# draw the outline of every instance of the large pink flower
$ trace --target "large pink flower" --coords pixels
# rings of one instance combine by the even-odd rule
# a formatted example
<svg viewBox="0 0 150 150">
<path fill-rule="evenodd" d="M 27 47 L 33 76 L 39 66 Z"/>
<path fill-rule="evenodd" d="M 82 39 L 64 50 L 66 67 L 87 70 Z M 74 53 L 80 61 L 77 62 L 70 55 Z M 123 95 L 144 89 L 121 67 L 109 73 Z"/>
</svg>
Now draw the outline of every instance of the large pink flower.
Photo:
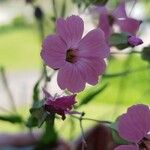
<svg viewBox="0 0 150 150">
<path fill-rule="evenodd" d="M 105 6 L 98 6 L 96 9 L 97 12 L 100 13 L 99 23 L 98 27 L 100 27 L 104 32 L 107 39 L 108 39 L 112 32 L 112 27 L 114 24 L 118 25 L 121 31 L 121 32 L 125 32 L 129 34 L 129 39 L 128 41 L 131 46 L 135 46 L 139 45 L 143 43 L 143 41 L 137 37 L 136 38 L 136 34 L 139 29 L 139 27 L 141 23 L 141 21 L 139 20 L 133 19 L 135 18 L 128 17 L 125 8 L 125 2 L 126 1 L 122 0 L 118 6 L 111 12 L 109 12 Z"/>
<path fill-rule="evenodd" d="M 88 83 L 92 85 L 95 85 L 98 81 L 98 76 L 102 74 L 103 74 L 104 71 L 106 67 L 104 59 L 105 58 L 109 55 L 109 48 L 106 43 L 104 34 L 102 30 L 100 29 L 95 29 L 89 32 L 86 36 L 82 38 L 83 31 L 84 29 L 84 25 L 83 21 L 80 17 L 76 16 L 72 15 L 74 16 L 69 17 L 65 20 L 61 18 L 57 20 L 56 25 L 56 29 L 57 33 L 54 35 L 50 35 L 45 39 L 43 43 L 43 47 L 41 52 L 41 56 L 44 61 L 48 66 L 53 68 L 54 69 L 59 69 L 57 78 L 58 84 L 59 85 L 61 89 L 67 89 L 71 92 L 75 93 L 81 91 L 85 88 L 85 84 Z"/>
<path fill-rule="evenodd" d="M 51 114 L 55 114 L 55 113 L 63 117 L 61 118 L 64 120 L 66 118 L 65 115 L 66 114 L 78 113 L 76 112 L 72 112 L 71 110 L 73 106 L 76 102 L 75 99 L 76 95 L 67 96 L 59 97 L 56 98 L 51 96 L 44 88 L 43 91 L 45 95 L 45 101 L 44 106 L 45 110 Z"/>
<path fill-rule="evenodd" d="M 139 105 L 134 105 L 128 109 L 127 113 L 124 114 L 119 117 L 118 122 L 118 132 L 121 137 L 126 140 L 130 142 L 132 144 L 126 145 L 121 145 L 114 149 L 117 150 L 150 150 L 150 110 L 148 106 L 141 104 L 137 104 Z"/>
</svg>

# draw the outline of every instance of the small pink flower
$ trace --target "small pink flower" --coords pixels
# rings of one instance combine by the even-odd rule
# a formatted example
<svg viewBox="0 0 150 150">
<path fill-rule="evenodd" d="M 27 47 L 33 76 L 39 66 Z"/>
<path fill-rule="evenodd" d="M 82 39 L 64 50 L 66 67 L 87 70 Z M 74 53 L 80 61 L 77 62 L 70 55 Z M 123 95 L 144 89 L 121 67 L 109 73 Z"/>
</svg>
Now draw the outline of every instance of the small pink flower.
<svg viewBox="0 0 150 150">
<path fill-rule="evenodd" d="M 55 114 L 55 113 L 61 116 L 62 116 L 63 121 L 66 118 L 65 114 L 73 114 L 77 112 L 71 111 L 72 107 L 76 102 L 75 99 L 76 95 L 66 96 L 56 98 L 51 96 L 44 88 L 43 91 L 45 95 L 45 101 L 44 106 L 45 110 L 51 114 Z"/>
<path fill-rule="evenodd" d="M 61 89 L 67 89 L 71 92 L 74 93 L 82 91 L 85 87 L 86 82 L 92 85 L 93 85 L 97 84 L 99 75 L 103 74 L 106 67 L 106 65 L 104 59 L 105 58 L 109 55 L 109 48 L 107 44 L 106 43 L 104 34 L 102 30 L 100 29 L 95 29 L 89 32 L 86 36 L 82 38 L 83 31 L 84 29 L 84 25 L 83 21 L 80 17 L 76 16 L 72 15 L 74 16 L 69 17 L 65 20 L 61 18 L 57 20 L 56 25 L 56 29 L 57 33 L 54 35 L 50 35 L 44 40 L 42 49 L 41 54 L 41 56 L 45 63 L 50 67 L 54 69 L 59 69 L 57 79 L 58 84 Z"/>
<path fill-rule="evenodd" d="M 121 32 L 125 32 L 129 34 L 131 36 L 135 36 L 138 30 L 141 23 L 141 21 L 139 20 L 134 19 L 130 17 L 128 17 L 125 8 L 125 2 L 126 1 L 122 0 L 118 6 L 111 12 L 109 12 L 105 6 L 98 6 L 96 9 L 96 10 L 100 15 L 98 28 L 99 26 L 104 32 L 107 39 L 108 39 L 113 31 L 112 32 L 112 27 L 115 23 L 118 27 L 119 26 Z M 131 43 L 131 46 L 137 46 L 137 42 L 136 45 L 134 43 Z M 138 44 L 141 44 L 141 42 L 138 42 Z M 139 40 L 141 40 L 140 38 Z"/>
<path fill-rule="evenodd" d="M 118 131 L 118 132 L 120 136 L 121 137 L 127 141 L 128 141 L 132 144 L 126 145 L 121 145 L 114 149 L 117 150 L 149 150 L 150 146 L 150 140 L 149 136 L 150 132 L 150 110 L 148 106 L 141 104 L 137 104 L 139 105 L 133 105 L 132 107 L 128 108 L 127 113 L 124 114 L 119 117 L 117 125 Z"/>
</svg>

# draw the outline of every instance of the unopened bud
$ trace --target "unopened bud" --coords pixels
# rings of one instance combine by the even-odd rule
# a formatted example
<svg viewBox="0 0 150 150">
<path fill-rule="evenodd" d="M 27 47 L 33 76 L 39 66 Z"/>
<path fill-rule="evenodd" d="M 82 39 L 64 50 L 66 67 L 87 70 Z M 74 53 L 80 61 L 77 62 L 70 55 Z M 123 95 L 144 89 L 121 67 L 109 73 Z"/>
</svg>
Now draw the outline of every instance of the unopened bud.
<svg viewBox="0 0 150 150">
<path fill-rule="evenodd" d="M 43 13 L 40 7 L 36 7 L 35 10 L 34 14 L 37 19 L 40 20 L 43 18 Z"/>
</svg>

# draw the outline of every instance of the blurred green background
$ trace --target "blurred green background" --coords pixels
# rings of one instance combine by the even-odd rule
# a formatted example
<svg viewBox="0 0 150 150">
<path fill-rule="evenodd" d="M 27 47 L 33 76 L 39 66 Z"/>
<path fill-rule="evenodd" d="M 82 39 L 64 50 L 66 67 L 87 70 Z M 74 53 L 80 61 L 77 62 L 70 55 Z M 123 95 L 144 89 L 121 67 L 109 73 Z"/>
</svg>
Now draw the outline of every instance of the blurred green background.
<svg viewBox="0 0 150 150">
<path fill-rule="evenodd" d="M 40 56 L 41 46 L 41 41 L 40 34 L 38 30 L 38 26 L 36 21 L 33 15 L 33 9 L 31 5 L 24 2 L 26 1 L 14 0 L 13 2 L 8 0 L 0 0 L 0 5 L 0 66 L 4 67 L 6 70 L 9 82 L 11 82 L 10 87 L 14 95 L 18 95 L 18 89 L 23 89 L 23 84 L 27 85 L 25 89 L 30 90 L 26 97 L 22 94 L 15 103 L 16 103 L 19 114 L 23 114 L 24 118 L 28 118 L 29 113 L 28 110 L 30 106 L 32 98 L 31 95 L 32 89 L 38 77 L 40 76 L 39 73 L 42 65 Z M 88 86 L 86 91 L 80 93 L 78 97 L 78 101 L 80 101 L 89 93 L 93 90 L 107 84 L 106 89 L 101 93 L 95 96 L 89 104 L 84 106 L 80 108 L 80 111 L 84 111 L 89 119 L 90 118 L 102 120 L 108 120 L 113 121 L 120 113 L 125 111 L 127 107 L 133 104 L 140 103 L 150 104 L 150 69 L 143 69 L 148 63 L 142 60 L 140 55 L 138 54 L 127 55 L 123 54 L 117 54 L 110 57 L 108 61 L 108 66 L 106 74 L 110 74 L 133 70 L 132 72 L 126 73 L 121 76 L 111 78 L 106 76 L 103 76 L 100 82 L 96 87 L 92 88 Z M 150 19 L 148 14 L 150 13 L 150 0 L 142 0 L 135 5 L 137 14 L 141 13 L 141 17 L 144 21 L 141 31 L 141 35 L 146 41 L 150 41 L 150 36 L 146 35 L 149 33 L 150 34 L 149 23 Z M 45 25 L 44 29 L 46 34 L 52 33 L 54 27 L 52 19 L 53 13 L 51 8 L 51 4 L 49 0 L 45 0 L 43 1 L 37 1 L 37 5 L 41 6 L 42 10 L 44 11 L 45 17 Z M 0 124 L 0 131 L 8 131 L 12 132 L 17 131 L 22 131 L 24 127 L 19 125 L 17 126 L 1 121 Z M 6 96 L 5 90 L 1 80 L 0 85 L 1 94 L 0 99 L 0 104 L 1 114 L 6 113 L 1 107 L 7 108 L 8 104 L 3 104 L 5 100 L 9 102 Z M 74 4 L 71 3 L 71 0 L 66 0 L 67 8 L 66 8 L 69 13 L 65 16 L 78 12 L 75 8 Z M 65 127 L 68 122 L 67 121 L 63 122 L 58 122 L 58 131 Z M 83 126 L 88 127 L 93 123 L 91 122 L 85 121 Z M 62 136 L 65 132 L 69 133 L 70 127 L 61 132 Z M 61 4 L 59 0 L 57 2 L 58 10 Z M 23 102 L 22 99 L 26 100 L 30 103 Z M 79 128 L 77 127 L 77 131 L 79 132 Z M 20 82 L 17 82 L 18 77 Z M 142 47 L 138 48 L 142 50 Z M 8 109 L 12 109 L 9 106 Z M 20 77 L 15 76 L 16 74 Z M 112 1 L 115 3 L 117 1 Z M 148 42 L 145 44 L 150 44 Z M 10 81 L 13 79 L 15 81 Z M 27 77 L 27 79 L 23 79 Z M 142 14 L 141 12 L 142 7 Z"/>
</svg>

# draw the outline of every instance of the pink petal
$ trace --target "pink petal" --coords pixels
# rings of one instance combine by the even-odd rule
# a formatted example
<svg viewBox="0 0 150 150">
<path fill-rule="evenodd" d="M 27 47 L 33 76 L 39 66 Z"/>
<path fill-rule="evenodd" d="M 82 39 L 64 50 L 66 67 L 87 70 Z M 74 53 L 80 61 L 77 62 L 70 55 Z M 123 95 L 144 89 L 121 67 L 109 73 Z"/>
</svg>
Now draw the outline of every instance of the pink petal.
<svg viewBox="0 0 150 150">
<path fill-rule="evenodd" d="M 99 29 L 95 29 L 91 31 L 80 41 L 78 49 L 79 49 L 78 55 L 80 56 L 78 57 L 91 57 L 89 58 L 93 57 L 104 58 L 108 56 L 109 54 L 110 49 L 109 48 L 107 44 L 106 45 L 105 35 L 104 37 L 104 33 L 101 29 L 97 28 Z"/>
<path fill-rule="evenodd" d="M 139 105 L 135 105 L 129 108 L 126 114 L 123 114 L 118 120 L 118 131 L 120 136 L 126 140 L 129 141 L 137 143 L 150 131 L 150 111 L 148 107 L 148 106 L 141 104 L 137 104 Z"/>
<path fill-rule="evenodd" d="M 139 29 L 141 23 L 142 22 L 135 19 L 129 18 L 124 18 L 126 19 L 117 20 L 117 22 L 116 22 L 119 26 L 121 31 L 123 32 L 127 32 L 127 33 L 135 35 L 136 33 Z"/>
<path fill-rule="evenodd" d="M 57 80 L 58 84 L 61 89 L 67 89 L 71 92 L 74 93 L 82 91 L 85 87 L 85 80 L 82 76 L 80 72 L 77 68 L 75 64 L 70 63 L 66 63 L 65 67 L 60 69 L 58 73 Z"/>
<path fill-rule="evenodd" d="M 107 41 L 112 31 L 111 30 L 111 26 L 109 24 L 108 15 L 104 14 L 101 14 L 99 19 L 99 23 L 98 28 L 99 26 L 101 30 L 102 29 L 105 34 L 105 37 Z"/>
<path fill-rule="evenodd" d="M 82 19 L 80 17 L 73 15 L 70 17 L 69 17 L 65 20 L 61 18 L 57 20 L 56 24 L 56 28 L 57 32 L 66 43 L 68 47 L 69 48 L 73 48 L 77 47 L 78 43 L 80 40 L 82 36 L 84 28 L 84 24 Z"/>
<path fill-rule="evenodd" d="M 76 65 L 78 69 L 83 74 L 81 75 L 85 77 L 83 78 L 87 81 L 86 82 L 92 85 L 96 85 L 98 82 L 98 78 L 100 74 L 101 76 L 104 72 L 106 67 L 105 61 L 103 59 L 101 60 L 98 58 L 93 58 L 95 59 L 91 58 L 87 59 L 88 58 L 81 58 L 76 64 Z"/>
<path fill-rule="evenodd" d="M 47 37 L 44 41 L 42 47 L 41 56 L 46 65 L 55 69 L 60 68 L 65 65 L 65 60 L 67 47 L 66 45 L 61 38 L 57 35 L 51 35 Z"/>
<path fill-rule="evenodd" d="M 139 148 L 135 145 L 121 145 L 117 147 L 113 150 L 139 150 Z"/>
<path fill-rule="evenodd" d="M 112 15 L 115 16 L 113 17 L 117 19 L 120 18 L 126 18 L 127 16 L 125 8 L 125 2 L 126 1 L 122 0 L 122 2 L 120 2 L 120 3 L 117 7 L 112 13 Z"/>
<path fill-rule="evenodd" d="M 60 97 L 58 98 L 54 101 L 56 106 L 61 108 L 62 109 L 67 111 L 68 109 L 71 110 L 72 106 L 76 103 L 75 99 L 76 95 L 72 95 L 70 96 L 66 96 Z"/>
</svg>

